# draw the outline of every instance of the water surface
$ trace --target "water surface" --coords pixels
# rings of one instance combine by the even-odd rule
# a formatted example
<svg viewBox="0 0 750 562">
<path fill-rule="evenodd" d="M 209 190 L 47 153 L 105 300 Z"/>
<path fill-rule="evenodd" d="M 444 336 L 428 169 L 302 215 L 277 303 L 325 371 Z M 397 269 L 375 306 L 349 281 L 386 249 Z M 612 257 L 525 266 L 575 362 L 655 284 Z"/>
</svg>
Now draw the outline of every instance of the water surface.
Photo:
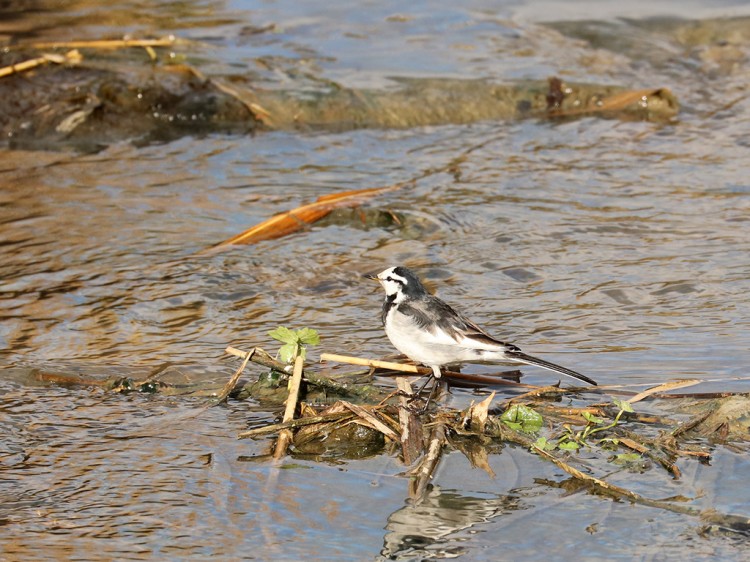
<svg viewBox="0 0 750 562">
<path fill-rule="evenodd" d="M 391 456 L 332 462 L 292 458 L 280 468 L 261 458 L 268 443 L 236 440 L 236 433 L 277 416 L 251 400 L 205 410 L 201 398 L 111 394 L 99 388 L 39 384 L 32 373 L 43 371 L 105 379 L 118 375 L 138 379 L 165 364 L 186 381 L 224 382 L 235 366 L 221 356 L 225 345 L 274 347 L 266 332 L 280 325 L 318 328 L 323 350 L 377 357 L 393 353 L 378 323 L 381 294 L 358 276 L 400 263 L 418 269 L 431 289 L 463 310 L 495 335 L 608 384 L 651 385 L 678 378 L 706 378 L 699 391 L 747 391 L 748 327 L 750 189 L 745 168 L 750 104 L 746 98 L 748 37 L 723 25 L 690 34 L 676 16 L 707 18 L 742 15 L 740 6 L 710 3 L 638 4 L 622 12 L 616 2 L 576 4 L 532 1 L 495 6 L 480 1 L 460 7 L 443 3 L 330 5 L 234 2 L 118 4 L 112 10 L 91 4 L 9 18 L 2 32 L 47 40 L 138 33 L 174 33 L 204 42 L 199 68 L 210 74 L 251 73 L 269 87 L 300 87 L 326 78 L 350 86 L 388 87 L 390 76 L 519 79 L 561 75 L 567 79 L 672 89 L 684 105 L 677 121 L 665 124 L 597 119 L 487 123 L 396 131 L 374 130 L 335 134 L 268 133 L 250 137 L 217 135 L 142 146 L 122 142 L 95 154 L 7 151 L 0 153 L 0 316 L 0 422 L 4 437 L 0 454 L 0 551 L 5 559 L 240 559 L 311 560 L 434 559 L 497 560 L 498 556 L 538 559 L 740 559 L 746 538 L 704 530 L 701 520 L 549 486 L 566 478 L 558 469 L 512 446 L 489 458 L 494 480 L 456 453 L 447 455 L 425 503 L 409 505 L 404 468 Z M 475 146 L 456 172 L 433 174 L 408 188 L 373 199 L 367 208 L 396 213 L 401 222 L 379 227 L 346 210 L 300 234 L 211 256 L 194 254 L 266 218 L 330 192 L 391 185 L 443 166 Z M 742 477 L 750 468 L 743 452 L 717 445 L 711 467 L 681 459 L 682 479 L 674 481 L 656 468 L 638 476 L 614 467 L 607 479 L 653 498 L 687 496 L 696 507 L 746 514 L 749 498 Z M 528 367 L 523 380 L 532 384 L 551 382 L 549 373 Z M 449 400 L 460 406 L 475 396 L 459 389 Z"/>
</svg>

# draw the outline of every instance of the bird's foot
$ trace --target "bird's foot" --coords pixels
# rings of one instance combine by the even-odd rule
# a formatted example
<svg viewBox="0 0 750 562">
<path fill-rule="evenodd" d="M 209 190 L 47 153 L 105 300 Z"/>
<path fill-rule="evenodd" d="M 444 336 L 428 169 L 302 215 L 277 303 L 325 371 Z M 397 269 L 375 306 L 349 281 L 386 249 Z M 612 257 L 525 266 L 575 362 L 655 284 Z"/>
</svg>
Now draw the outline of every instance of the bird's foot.
<svg viewBox="0 0 750 562">
<path fill-rule="evenodd" d="M 423 401 L 419 394 L 411 393 L 399 390 L 394 393 L 394 395 L 399 397 L 406 398 L 406 402 L 404 406 L 409 412 L 415 413 L 420 415 L 426 411 L 428 403 L 421 407 L 416 407 L 415 403 Z"/>
<path fill-rule="evenodd" d="M 418 407 L 410 403 L 407 407 L 407 410 L 411 413 L 416 414 L 414 415 L 420 416 L 424 415 L 428 411 L 430 404 L 430 400 L 426 400 L 422 406 Z M 416 398 L 415 400 L 412 402 L 416 402 Z"/>
</svg>

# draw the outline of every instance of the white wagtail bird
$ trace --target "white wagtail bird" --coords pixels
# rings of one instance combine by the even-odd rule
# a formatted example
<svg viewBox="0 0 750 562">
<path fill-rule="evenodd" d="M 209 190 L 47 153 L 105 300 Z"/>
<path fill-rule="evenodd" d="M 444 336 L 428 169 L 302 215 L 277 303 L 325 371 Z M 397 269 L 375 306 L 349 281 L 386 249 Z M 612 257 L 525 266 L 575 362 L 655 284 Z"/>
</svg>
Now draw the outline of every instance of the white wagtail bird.
<svg viewBox="0 0 750 562">
<path fill-rule="evenodd" d="M 386 295 L 382 310 L 382 319 L 385 331 L 392 344 L 402 353 L 412 360 L 430 367 L 436 380 L 433 390 L 441 376 L 441 367 L 449 364 L 465 362 L 516 362 L 533 365 L 572 377 L 592 385 L 598 385 L 594 380 L 568 368 L 525 354 L 517 346 L 497 340 L 442 300 L 428 293 L 417 276 L 410 270 L 401 266 L 388 268 L 377 275 L 366 275 L 365 277 L 378 281 L 385 290 Z"/>
</svg>

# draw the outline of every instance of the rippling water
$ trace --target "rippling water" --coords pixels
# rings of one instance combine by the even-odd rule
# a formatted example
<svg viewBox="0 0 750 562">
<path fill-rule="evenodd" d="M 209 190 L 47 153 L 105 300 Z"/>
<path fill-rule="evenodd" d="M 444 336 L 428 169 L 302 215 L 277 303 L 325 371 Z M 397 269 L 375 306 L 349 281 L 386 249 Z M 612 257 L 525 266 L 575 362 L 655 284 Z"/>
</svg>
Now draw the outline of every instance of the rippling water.
<svg viewBox="0 0 750 562">
<path fill-rule="evenodd" d="M 0 318 L 1 393 L 0 522 L 6 532 L 0 550 L 7 559 L 251 558 L 340 560 L 463 556 L 471 561 L 537 554 L 550 542 L 560 546 L 545 559 L 614 557 L 661 559 L 673 548 L 676 558 L 740 558 L 740 542 L 732 537 L 699 538 L 698 521 L 576 493 L 575 499 L 553 492 L 534 478 L 561 479 L 560 472 L 513 448 L 491 458 L 496 480 L 469 468 L 461 455 L 448 455 L 425 505 L 408 506 L 403 467 L 387 456 L 328 465 L 301 460 L 283 470 L 251 457 L 264 453 L 264 444 L 234 440 L 247 425 L 272 420 L 275 413 L 245 402 L 207 410 L 198 398 L 109 394 L 97 388 L 41 385 L 32 374 L 40 369 L 103 379 L 116 375 L 139 377 L 166 363 L 190 380 L 224 382 L 234 366 L 221 359 L 225 345 L 274 347 L 266 333 L 278 325 L 319 329 L 325 350 L 377 356 L 393 352 L 379 327 L 380 292 L 358 277 L 399 262 L 418 269 L 432 288 L 499 337 L 607 383 L 645 384 L 690 377 L 713 379 L 699 389 L 745 391 L 748 360 L 750 203 L 747 175 L 747 37 L 730 36 L 745 57 L 737 64 L 704 46 L 643 23 L 617 20 L 616 2 L 596 22 L 541 25 L 544 20 L 582 19 L 583 15 L 543 12 L 540 2 L 497 9 L 478 3 L 465 8 L 420 3 L 407 12 L 393 4 L 331 9 L 237 2 L 194 4 L 186 15 L 158 3 L 157 31 L 174 31 L 215 45 L 206 70 L 259 72 L 251 61 L 265 55 L 351 85 L 382 85 L 388 75 L 535 78 L 563 72 L 578 80 L 670 87 L 685 105 L 677 123 L 663 125 L 588 118 L 562 122 L 533 121 L 333 134 L 270 133 L 251 137 L 208 136 L 143 147 L 119 144 L 97 154 L 1 152 L 0 157 Z M 283 210 L 335 191 L 390 185 L 443 166 L 473 148 L 453 173 L 435 173 L 407 188 L 372 199 L 367 208 L 396 213 L 401 224 L 377 226 L 346 210 L 300 234 L 207 257 L 195 253 Z M 644 475 L 641 492 L 651 497 L 702 496 L 694 503 L 726 512 L 746 512 L 746 456 L 720 447 L 710 468 L 685 460 L 681 482 Z M 103 29 L 86 24 L 101 8 L 81 8 L 78 31 L 97 37 Z M 278 25 L 272 34 L 239 34 L 245 26 Z M 524 382 L 551 381 L 546 372 L 528 368 Z M 38 33 L 47 38 L 63 33 L 58 23 Z M 632 488 L 632 474 L 613 475 Z M 705 17 L 721 13 L 702 8 L 695 14 Z M 452 400 L 468 400 L 468 393 L 458 390 Z"/>
</svg>

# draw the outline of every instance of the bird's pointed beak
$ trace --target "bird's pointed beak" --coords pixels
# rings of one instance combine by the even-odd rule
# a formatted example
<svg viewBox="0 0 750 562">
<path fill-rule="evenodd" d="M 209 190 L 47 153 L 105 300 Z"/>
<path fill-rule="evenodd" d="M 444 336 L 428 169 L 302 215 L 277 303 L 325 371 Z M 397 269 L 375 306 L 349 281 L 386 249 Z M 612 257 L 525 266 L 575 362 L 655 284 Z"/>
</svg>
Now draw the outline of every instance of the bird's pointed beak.
<svg viewBox="0 0 750 562">
<path fill-rule="evenodd" d="M 364 274 L 363 277 L 364 278 L 376 281 L 380 282 L 379 281 L 379 277 L 378 279 L 377 275 L 369 274 Z"/>
</svg>

